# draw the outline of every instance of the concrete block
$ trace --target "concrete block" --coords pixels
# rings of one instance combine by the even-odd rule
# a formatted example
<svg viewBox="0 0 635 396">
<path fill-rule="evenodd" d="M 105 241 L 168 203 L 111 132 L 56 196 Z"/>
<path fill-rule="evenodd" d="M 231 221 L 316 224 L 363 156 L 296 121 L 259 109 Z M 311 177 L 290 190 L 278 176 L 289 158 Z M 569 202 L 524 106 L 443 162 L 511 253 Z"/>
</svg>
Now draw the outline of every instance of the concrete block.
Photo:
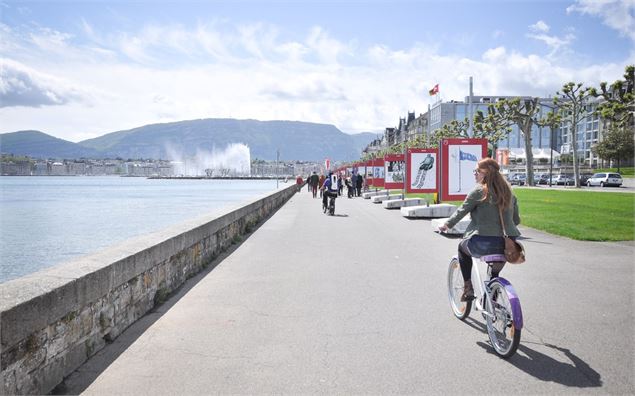
<svg viewBox="0 0 635 396">
<path fill-rule="evenodd" d="M 381 203 L 385 201 L 397 200 L 403 198 L 403 194 L 395 194 L 391 195 L 380 195 L 372 197 L 371 200 L 372 203 Z"/>
<path fill-rule="evenodd" d="M 404 207 L 400 208 L 402 216 L 407 217 L 432 218 L 449 217 L 457 210 L 456 206 L 449 204 L 445 204 L 440 204 L 424 205 L 418 206 Z"/>
<path fill-rule="evenodd" d="M 417 206 L 425 205 L 427 202 L 427 200 L 422 198 L 407 198 L 405 199 L 401 199 L 386 201 L 382 202 L 383 207 L 387 209 L 397 209 L 402 207 Z"/>
<path fill-rule="evenodd" d="M 382 195 L 388 195 L 390 191 L 386 190 L 379 190 L 377 191 L 370 191 L 362 193 L 362 197 L 365 199 L 369 199 L 375 196 Z"/>
<path fill-rule="evenodd" d="M 455 225 L 454 227 L 447 231 L 447 234 L 459 235 L 463 235 L 466 231 L 467 227 L 471 221 L 470 215 L 468 214 Z M 438 218 L 440 219 L 435 219 L 431 221 L 431 227 L 433 232 L 438 232 L 438 228 L 444 224 L 450 218 Z"/>
</svg>

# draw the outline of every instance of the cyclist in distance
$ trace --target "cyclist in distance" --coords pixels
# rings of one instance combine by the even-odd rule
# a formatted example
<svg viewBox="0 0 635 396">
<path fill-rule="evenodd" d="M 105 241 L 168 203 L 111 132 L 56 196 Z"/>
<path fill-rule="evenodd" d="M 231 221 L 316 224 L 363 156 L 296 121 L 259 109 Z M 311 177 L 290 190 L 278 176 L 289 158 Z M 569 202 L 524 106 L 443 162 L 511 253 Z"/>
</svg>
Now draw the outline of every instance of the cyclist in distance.
<svg viewBox="0 0 635 396">
<path fill-rule="evenodd" d="M 325 180 L 321 188 L 323 190 L 322 199 L 322 207 L 324 212 L 326 212 L 328 207 L 328 198 L 331 197 L 336 198 L 338 195 L 338 188 L 337 184 L 333 185 L 332 181 L 333 177 L 332 178 L 333 172 L 329 170 L 328 176 Z"/>
<path fill-rule="evenodd" d="M 472 257 L 479 257 L 492 254 L 503 254 L 505 246 L 499 212 L 501 207 L 507 235 L 514 240 L 521 235 L 516 225 L 520 224 L 520 219 L 516 197 L 512 193 L 510 185 L 500 172 L 500 165 L 490 157 L 479 160 L 474 173 L 477 185 L 467 196 L 462 204 L 443 226 L 439 227 L 439 232 L 445 232 L 455 226 L 466 214 L 470 213 L 471 221 L 466 230 L 463 238 L 458 247 L 458 255 L 464 283 L 464 291 L 461 297 L 461 301 L 468 301 L 474 299 L 474 289 L 471 281 Z M 503 265 L 496 267 L 492 267 L 491 278 L 497 277 Z"/>
</svg>

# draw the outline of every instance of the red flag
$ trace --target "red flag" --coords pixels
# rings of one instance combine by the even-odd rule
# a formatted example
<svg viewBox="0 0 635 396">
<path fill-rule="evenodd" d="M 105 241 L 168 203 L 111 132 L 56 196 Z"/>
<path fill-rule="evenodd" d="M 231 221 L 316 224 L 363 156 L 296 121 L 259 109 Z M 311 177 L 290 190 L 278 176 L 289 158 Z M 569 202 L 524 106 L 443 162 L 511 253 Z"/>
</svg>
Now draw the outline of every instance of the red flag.
<svg viewBox="0 0 635 396">
<path fill-rule="evenodd" d="M 328 171 L 330 167 L 330 161 L 327 157 L 325 160 L 325 165 L 326 171 Z"/>
<path fill-rule="evenodd" d="M 438 93 L 439 91 L 439 84 L 437 84 L 430 90 L 429 91 L 429 95 L 432 96 Z"/>
</svg>

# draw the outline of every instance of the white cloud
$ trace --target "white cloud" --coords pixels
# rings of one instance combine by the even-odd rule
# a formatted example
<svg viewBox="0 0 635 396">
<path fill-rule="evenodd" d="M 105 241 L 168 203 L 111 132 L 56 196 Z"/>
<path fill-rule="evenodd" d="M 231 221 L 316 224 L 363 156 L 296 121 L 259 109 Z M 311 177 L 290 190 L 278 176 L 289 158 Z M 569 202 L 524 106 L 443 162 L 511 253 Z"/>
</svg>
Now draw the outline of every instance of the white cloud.
<svg viewBox="0 0 635 396">
<path fill-rule="evenodd" d="M 529 27 L 532 31 L 539 32 L 544 32 L 544 33 L 548 32 L 550 28 L 544 21 L 540 20 L 534 24 L 529 26 Z"/>
<path fill-rule="evenodd" d="M 550 50 L 549 56 L 552 57 L 566 51 L 571 43 L 576 39 L 573 29 L 568 29 L 569 31 L 562 36 L 552 35 L 546 34 L 549 32 L 550 28 L 544 21 L 540 20 L 534 24 L 529 26 L 531 32 L 526 35 L 528 37 L 542 42 L 548 46 Z"/>
<path fill-rule="evenodd" d="M 622 35 L 635 41 L 635 0 L 576 0 L 575 4 L 572 5 L 567 8 L 567 13 L 576 12 L 583 14 L 587 14 L 601 18 L 604 24 L 617 31 Z"/>
<path fill-rule="evenodd" d="M 83 28 L 91 33 L 92 43 L 75 45 L 71 36 L 50 30 L 51 41 L 60 45 L 35 45 L 26 34 L 0 30 L 0 34 L 12 36 L 21 50 L 0 46 L 0 56 L 12 55 L 17 70 L 29 70 L 28 75 L 42 87 L 41 92 L 53 92 L 52 96 L 39 96 L 58 105 L 34 109 L 23 106 L 7 106 L 0 109 L 2 132 L 26 129 L 37 129 L 74 142 L 114 131 L 153 123 L 202 118 L 237 118 L 297 120 L 333 124 L 346 132 L 379 131 L 397 124 L 407 111 L 424 112 L 431 101 L 428 90 L 438 83 L 443 100 L 462 100 L 467 94 L 469 77 L 474 76 L 474 87 L 476 95 L 549 95 L 561 88 L 564 82 L 572 80 L 595 84 L 620 78 L 625 64 L 565 67 L 548 58 L 522 53 L 501 46 L 489 49 L 476 59 L 443 54 L 438 46 L 418 42 L 410 48 L 396 50 L 382 44 L 360 48 L 355 42 L 340 42 L 321 27 L 312 28 L 304 38 L 285 40 L 274 25 L 228 26 L 222 20 L 189 28 L 181 26 L 146 26 L 138 31 L 103 35 L 87 24 Z M 632 54 L 625 62 L 634 63 Z M 85 92 L 90 92 L 90 100 L 86 100 Z"/>
<path fill-rule="evenodd" d="M 37 71 L 17 62 L 5 58 L 0 61 L 0 107 L 24 106 L 29 107 L 38 107 L 48 105 L 63 105 L 72 101 L 85 101 L 88 97 L 81 88 L 74 87 L 72 83 Z"/>
</svg>

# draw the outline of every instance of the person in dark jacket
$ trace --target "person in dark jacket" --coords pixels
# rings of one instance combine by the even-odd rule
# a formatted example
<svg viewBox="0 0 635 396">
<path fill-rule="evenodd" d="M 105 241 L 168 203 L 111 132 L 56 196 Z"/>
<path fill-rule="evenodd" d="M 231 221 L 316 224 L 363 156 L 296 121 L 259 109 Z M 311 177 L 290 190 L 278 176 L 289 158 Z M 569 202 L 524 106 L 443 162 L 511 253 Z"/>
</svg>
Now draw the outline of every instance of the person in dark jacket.
<svg viewBox="0 0 635 396">
<path fill-rule="evenodd" d="M 319 178 L 316 172 L 314 171 L 310 177 L 309 181 L 313 195 L 313 198 L 316 198 L 319 184 Z"/>
</svg>

